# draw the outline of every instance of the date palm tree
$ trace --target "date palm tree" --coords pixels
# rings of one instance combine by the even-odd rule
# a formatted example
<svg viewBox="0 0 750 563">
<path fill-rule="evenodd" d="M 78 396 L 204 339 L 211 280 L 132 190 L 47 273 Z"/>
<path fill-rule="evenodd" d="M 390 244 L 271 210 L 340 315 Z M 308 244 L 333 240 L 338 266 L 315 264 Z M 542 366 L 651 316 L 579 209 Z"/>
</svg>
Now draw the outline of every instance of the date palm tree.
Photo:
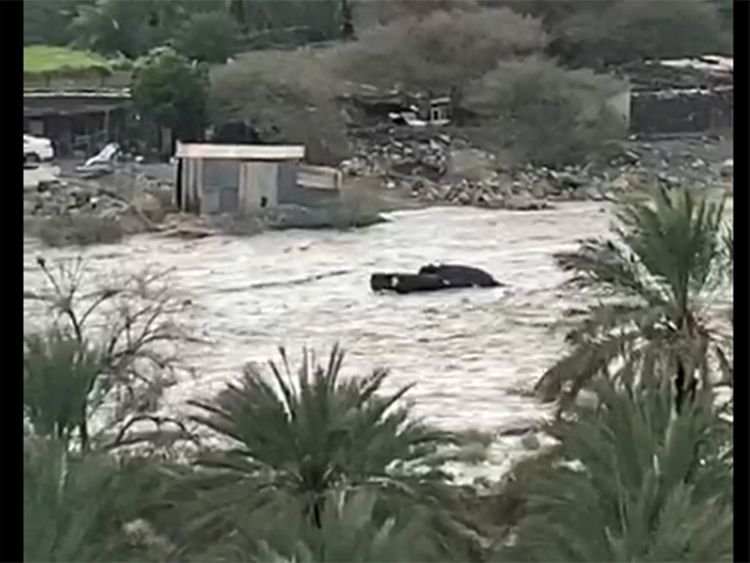
<svg viewBox="0 0 750 563">
<path fill-rule="evenodd" d="M 23 486 L 24 508 L 24 560 L 35 562 L 96 561 L 160 561 L 172 548 L 152 532 L 141 518 L 158 486 L 153 473 L 144 470 L 149 466 L 134 460 L 119 462 L 109 455 L 96 453 L 80 456 L 70 453 L 64 442 L 28 435 L 24 440 L 24 475 Z M 148 533 L 133 534 L 132 528 L 140 528 Z"/>
<path fill-rule="evenodd" d="M 670 191 L 657 189 L 648 200 L 624 202 L 616 213 L 620 225 L 614 228 L 615 240 L 586 240 L 576 251 L 557 254 L 556 259 L 561 268 L 574 274 L 572 282 L 579 289 L 597 291 L 600 298 L 573 326 L 566 338 L 571 350 L 545 373 L 535 388 L 546 401 L 561 396 L 563 407 L 597 375 L 624 381 L 631 381 L 637 373 L 653 373 L 654 366 L 661 366 L 659 373 L 670 374 L 678 391 L 675 399 L 678 410 L 699 384 L 705 387 L 712 385 L 712 366 L 718 365 L 728 374 L 731 343 L 712 319 L 712 308 L 720 291 L 726 289 L 730 276 L 724 258 L 723 202 L 711 202 L 706 195 L 697 195 L 686 189 Z"/>
<path fill-rule="evenodd" d="M 197 485 L 205 494 L 195 505 L 200 514 L 196 521 L 196 530 L 217 522 L 237 522 L 258 510 L 290 502 L 297 502 L 311 526 L 321 528 L 331 491 L 367 490 L 376 492 L 385 507 L 407 502 L 430 510 L 436 527 L 458 530 L 462 526 L 448 515 L 450 505 L 455 500 L 446 484 L 450 478 L 440 465 L 447 459 L 442 449 L 455 443 L 453 435 L 432 428 L 412 417 L 409 408 L 398 403 L 411 386 L 405 386 L 392 394 L 382 394 L 382 386 L 388 376 L 386 370 L 376 370 L 366 378 L 341 378 L 343 354 L 337 346 L 331 351 L 327 364 L 321 365 L 306 350 L 299 372 L 293 376 L 284 348 L 280 349 L 281 367 L 271 360 L 269 378 L 257 366 L 249 365 L 240 381 L 231 384 L 212 400 L 191 402 L 201 412 L 193 419 L 226 442 L 226 447 L 203 455 L 199 463 L 213 473 L 214 483 Z"/>
<path fill-rule="evenodd" d="M 322 512 L 320 527 L 313 525 L 301 512 L 297 502 L 292 502 L 282 510 L 265 512 L 257 518 L 238 522 L 237 531 L 230 540 L 213 544 L 199 559 L 221 562 L 228 561 L 255 561 L 260 563 L 311 562 L 334 562 L 433 561 L 446 560 L 439 547 L 439 541 L 424 514 L 411 508 L 391 512 L 384 516 L 379 508 L 380 500 L 372 491 L 337 490 L 330 492 Z"/>
<path fill-rule="evenodd" d="M 700 393 L 694 402 L 686 405 L 680 417 L 673 412 L 674 392 L 668 380 L 662 379 L 649 388 L 625 392 L 615 389 L 611 382 L 603 380 L 596 383 L 602 408 L 596 412 L 579 410 L 577 420 L 559 425 L 562 462 L 552 465 L 529 486 L 525 516 L 519 524 L 514 545 L 500 549 L 497 555 L 501 561 L 731 561 L 733 544 L 732 485 L 733 462 L 731 426 L 718 417 L 709 394 Z"/>
</svg>

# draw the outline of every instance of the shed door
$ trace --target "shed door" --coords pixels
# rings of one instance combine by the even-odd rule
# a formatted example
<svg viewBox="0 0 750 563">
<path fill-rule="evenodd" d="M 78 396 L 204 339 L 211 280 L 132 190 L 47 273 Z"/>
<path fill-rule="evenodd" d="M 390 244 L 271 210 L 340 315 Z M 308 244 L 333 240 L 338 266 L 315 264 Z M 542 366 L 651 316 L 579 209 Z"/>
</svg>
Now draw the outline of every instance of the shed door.
<svg viewBox="0 0 750 563">
<path fill-rule="evenodd" d="M 277 192 L 278 178 L 278 164 L 266 162 L 249 162 L 242 165 L 242 180 L 240 205 L 243 210 L 250 213 L 255 212 L 264 207 L 276 206 L 278 202 Z"/>
</svg>

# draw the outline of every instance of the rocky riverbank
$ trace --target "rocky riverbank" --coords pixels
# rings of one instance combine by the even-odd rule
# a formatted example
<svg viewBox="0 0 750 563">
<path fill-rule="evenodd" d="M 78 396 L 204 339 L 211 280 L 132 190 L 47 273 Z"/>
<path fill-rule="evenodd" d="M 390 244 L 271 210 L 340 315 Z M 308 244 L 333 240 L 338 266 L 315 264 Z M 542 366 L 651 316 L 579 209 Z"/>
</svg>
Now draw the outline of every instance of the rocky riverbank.
<svg viewBox="0 0 750 563">
<path fill-rule="evenodd" d="M 61 172 L 58 167 L 44 167 L 29 172 L 24 188 L 24 221 L 26 233 L 39 238 L 51 246 L 116 242 L 127 235 L 151 232 L 186 238 L 201 238 L 216 234 L 253 235 L 269 229 L 301 228 L 305 229 L 362 227 L 382 221 L 379 205 L 363 204 L 360 198 L 342 196 L 338 204 L 319 208 L 309 208 L 296 205 L 281 205 L 252 217 L 215 216 L 203 217 L 178 213 L 173 204 L 173 184 L 169 173 L 170 165 L 144 165 L 129 164 L 120 166 L 110 173 L 96 178 L 85 179 L 71 172 Z"/>
<path fill-rule="evenodd" d="M 607 156 L 585 164 L 565 167 L 558 169 L 542 166 L 512 165 L 501 161 L 493 154 L 471 147 L 465 139 L 444 134 L 431 135 L 392 131 L 359 139 L 354 157 L 342 163 L 341 168 L 347 175 L 355 177 L 378 177 L 387 190 L 396 190 L 422 202 L 474 206 L 497 209 L 530 210 L 549 208 L 559 201 L 594 201 L 613 200 L 621 193 L 649 183 L 660 183 L 672 187 L 686 184 L 730 187 L 731 165 L 728 161 L 732 155 L 731 141 L 717 137 L 698 137 L 646 142 L 634 139 L 607 147 Z"/>
<path fill-rule="evenodd" d="M 56 246 L 116 241 L 126 235 L 148 232 L 158 232 L 177 236 L 200 237 L 216 233 L 255 234 L 265 229 L 302 228 L 341 228 L 365 226 L 382 220 L 378 212 L 400 205 L 456 205 L 521 211 L 547 209 L 562 201 L 610 201 L 632 189 L 655 181 L 671 187 L 687 184 L 731 189 L 732 139 L 699 137 L 654 141 L 631 140 L 611 146 L 607 158 L 581 165 L 556 168 L 527 165 L 510 165 L 497 156 L 475 148 L 458 135 L 390 131 L 361 137 L 355 143 L 354 157 L 340 164 L 346 176 L 340 204 L 323 210 L 284 205 L 253 218 L 215 217 L 199 218 L 177 214 L 172 203 L 173 183 L 171 165 L 119 164 L 111 173 L 95 178 L 84 178 L 70 170 L 48 167 L 25 171 L 24 212 L 26 232 Z"/>
</svg>

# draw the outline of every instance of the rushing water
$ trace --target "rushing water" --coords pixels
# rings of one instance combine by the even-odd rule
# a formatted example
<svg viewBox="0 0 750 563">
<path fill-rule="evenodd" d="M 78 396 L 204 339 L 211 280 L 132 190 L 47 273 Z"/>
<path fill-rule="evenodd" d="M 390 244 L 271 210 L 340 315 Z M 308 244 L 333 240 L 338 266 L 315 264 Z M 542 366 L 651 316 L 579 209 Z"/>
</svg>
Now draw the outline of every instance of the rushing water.
<svg viewBox="0 0 750 563">
<path fill-rule="evenodd" d="M 169 390 L 167 407 L 178 408 L 189 398 L 211 394 L 239 372 L 243 363 L 275 357 L 277 345 L 285 345 L 296 359 L 304 345 L 324 353 L 336 341 L 346 349 L 345 373 L 361 373 L 381 365 L 391 369 L 389 388 L 412 382 L 417 384 L 409 394 L 418 413 L 434 423 L 455 429 L 472 427 L 492 431 L 510 423 L 539 417 L 547 411 L 532 398 L 518 394 L 519 389 L 528 389 L 561 352 L 561 337 L 548 329 L 564 309 L 574 304 L 577 296 L 561 286 L 566 277 L 554 265 L 552 253 L 572 247 L 579 238 L 606 233 L 610 218 L 602 204 L 579 203 L 539 212 L 513 212 L 458 208 L 437 208 L 393 213 L 390 222 L 357 231 L 300 231 L 271 232 L 250 238 L 214 237 L 193 241 L 146 236 L 132 238 L 123 244 L 92 247 L 82 251 L 90 267 L 102 272 L 138 271 L 148 264 L 174 269 L 174 288 L 194 302 L 185 323 L 212 344 L 194 347 L 187 361 L 197 368 L 198 378 L 185 380 Z M 375 271 L 414 271 L 428 262 L 456 262 L 485 268 L 508 286 L 503 288 L 459 290 L 406 296 L 373 294 L 369 289 L 369 274 Z M 41 251 L 48 260 L 74 257 L 79 249 L 41 250 L 37 242 L 26 240 L 25 283 L 29 289 L 41 283 L 33 261 Z M 501 440 L 497 447 L 506 452 L 518 448 L 518 437 Z"/>
</svg>

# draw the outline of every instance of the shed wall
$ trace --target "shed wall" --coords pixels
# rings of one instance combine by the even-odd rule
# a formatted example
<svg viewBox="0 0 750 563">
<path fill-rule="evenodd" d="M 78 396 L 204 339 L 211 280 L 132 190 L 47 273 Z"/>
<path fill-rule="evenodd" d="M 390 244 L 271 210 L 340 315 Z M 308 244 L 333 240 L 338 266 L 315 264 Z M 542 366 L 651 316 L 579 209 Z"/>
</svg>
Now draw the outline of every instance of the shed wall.
<svg viewBox="0 0 750 563">
<path fill-rule="evenodd" d="M 275 206 L 278 202 L 278 182 L 279 170 L 282 164 L 275 162 L 242 162 L 241 167 L 241 180 L 239 193 L 238 208 L 242 214 L 249 214 L 256 212 L 265 206 Z"/>
<path fill-rule="evenodd" d="M 202 198 L 200 209 L 202 213 L 210 214 L 219 213 L 233 213 L 237 211 L 238 197 L 240 182 L 240 162 L 234 160 L 214 159 L 202 159 L 203 169 L 201 188 Z"/>
</svg>

